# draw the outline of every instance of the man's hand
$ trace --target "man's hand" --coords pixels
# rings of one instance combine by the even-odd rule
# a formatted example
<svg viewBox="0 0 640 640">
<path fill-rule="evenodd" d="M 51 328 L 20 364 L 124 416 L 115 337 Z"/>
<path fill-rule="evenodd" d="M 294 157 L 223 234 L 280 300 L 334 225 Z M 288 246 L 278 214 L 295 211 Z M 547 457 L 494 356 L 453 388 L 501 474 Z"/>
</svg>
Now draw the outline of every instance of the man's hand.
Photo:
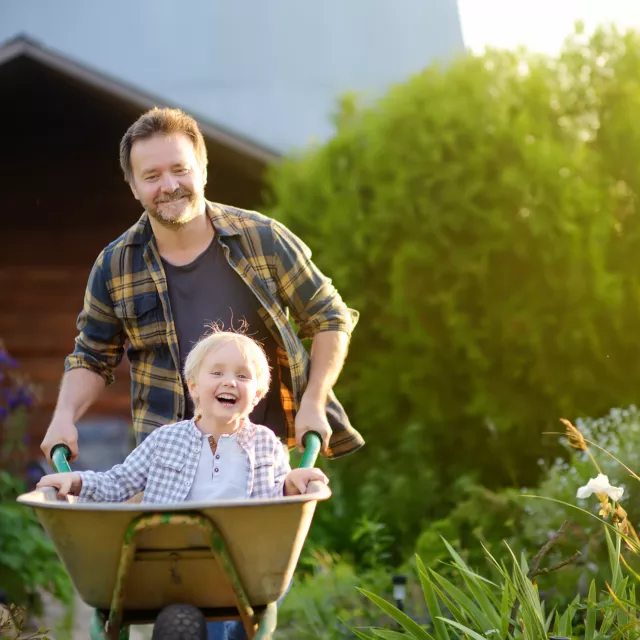
<svg viewBox="0 0 640 640">
<path fill-rule="evenodd" d="M 313 481 L 318 481 L 328 485 L 329 480 L 325 474 L 318 468 L 300 468 L 292 470 L 288 473 L 285 480 L 284 491 L 284 495 L 297 495 L 306 493 L 308 484 Z"/>
<path fill-rule="evenodd" d="M 79 472 L 69 472 L 65 473 L 59 473 L 46 475 L 37 483 L 36 488 L 53 487 L 57 489 L 59 498 L 65 498 L 68 494 L 79 495 L 82 488 L 82 480 Z"/>
<path fill-rule="evenodd" d="M 322 440 L 322 447 L 323 453 L 327 449 L 332 431 L 326 416 L 326 409 L 324 404 L 312 402 L 305 402 L 304 397 L 295 419 L 295 428 L 296 444 L 300 452 L 304 452 L 304 447 L 302 443 L 304 434 L 310 431 L 314 431 L 318 433 Z"/>
<path fill-rule="evenodd" d="M 58 444 L 64 444 L 69 447 L 71 454 L 70 462 L 76 460 L 78 455 L 78 434 L 77 429 L 70 418 L 61 417 L 54 417 L 40 446 L 40 447 L 49 462 L 51 462 L 51 449 Z"/>
</svg>

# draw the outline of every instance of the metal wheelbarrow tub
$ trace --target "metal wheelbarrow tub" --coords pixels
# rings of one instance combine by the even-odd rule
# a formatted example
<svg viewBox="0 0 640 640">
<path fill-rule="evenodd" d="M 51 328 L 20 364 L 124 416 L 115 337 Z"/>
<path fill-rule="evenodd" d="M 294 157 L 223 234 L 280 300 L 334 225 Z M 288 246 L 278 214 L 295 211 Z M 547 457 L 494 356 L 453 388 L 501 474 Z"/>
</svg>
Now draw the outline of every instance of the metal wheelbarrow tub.
<svg viewBox="0 0 640 640">
<path fill-rule="evenodd" d="M 185 601 L 202 608 L 234 607 L 236 603 L 235 593 L 210 551 L 211 541 L 205 530 L 192 523 L 171 523 L 168 515 L 200 513 L 216 527 L 223 540 L 250 602 L 257 606 L 276 601 L 283 596 L 291 580 L 318 501 L 327 499 L 331 494 L 327 486 L 319 485 L 315 493 L 277 499 L 220 501 L 213 503 L 181 503 L 164 505 L 116 503 L 70 503 L 57 500 L 55 489 L 38 490 L 19 496 L 19 502 L 34 508 L 80 596 L 90 606 L 101 609 L 110 608 L 127 527 L 139 516 L 153 516 L 154 527 L 139 532 L 136 541 L 135 560 L 129 572 L 124 603 L 124 609 L 159 609 L 174 602 Z"/>
<path fill-rule="evenodd" d="M 304 495 L 267 499 L 223 500 L 212 502 L 183 502 L 171 504 L 111 503 L 80 503 L 76 498 L 58 499 L 54 488 L 39 489 L 19 496 L 18 502 L 33 509 L 53 543 L 81 599 L 98 611 L 98 629 L 91 632 L 91 638 L 122 638 L 127 636 L 125 626 L 152 622 L 163 608 L 176 603 L 185 603 L 201 609 L 207 619 L 241 618 L 249 638 L 270 636 L 261 632 L 263 618 L 272 617 L 275 625 L 275 604 L 285 593 L 291 581 L 318 502 L 331 496 L 331 490 L 322 483 L 312 482 Z M 108 616 L 106 636 L 102 632 Z"/>
</svg>

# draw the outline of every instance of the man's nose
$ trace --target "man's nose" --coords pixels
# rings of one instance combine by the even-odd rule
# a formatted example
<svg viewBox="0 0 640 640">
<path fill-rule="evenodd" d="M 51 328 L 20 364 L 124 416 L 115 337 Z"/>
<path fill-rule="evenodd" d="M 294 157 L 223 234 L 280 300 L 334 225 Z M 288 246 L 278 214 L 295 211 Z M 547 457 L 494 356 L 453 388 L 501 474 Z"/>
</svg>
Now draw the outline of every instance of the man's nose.
<svg viewBox="0 0 640 640">
<path fill-rule="evenodd" d="M 167 193 L 171 193 L 175 192 L 178 188 L 179 184 L 175 176 L 169 173 L 170 174 L 163 174 L 161 178 L 161 188 L 163 192 Z"/>
</svg>

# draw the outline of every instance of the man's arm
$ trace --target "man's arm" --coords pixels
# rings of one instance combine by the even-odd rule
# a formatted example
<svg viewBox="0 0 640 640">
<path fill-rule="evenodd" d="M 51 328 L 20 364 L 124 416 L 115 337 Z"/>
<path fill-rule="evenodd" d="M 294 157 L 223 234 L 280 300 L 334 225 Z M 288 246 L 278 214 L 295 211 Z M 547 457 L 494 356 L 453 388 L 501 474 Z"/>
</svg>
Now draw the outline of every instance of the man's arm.
<svg viewBox="0 0 640 640">
<path fill-rule="evenodd" d="M 348 308 L 331 282 L 312 262 L 310 250 L 300 239 L 279 223 L 274 221 L 274 234 L 276 242 L 276 259 L 279 289 L 283 300 L 290 309 L 293 317 L 300 326 L 300 338 L 312 338 L 310 375 L 296 418 L 296 445 L 302 450 L 302 436 L 309 431 L 317 431 L 322 437 L 324 450 L 328 446 L 331 430 L 326 415 L 326 405 L 329 393 L 337 381 L 345 360 L 351 333 L 358 319 L 358 313 Z"/>
<path fill-rule="evenodd" d="M 104 266 L 104 251 L 98 258 L 92 269 L 85 292 L 84 305 L 77 322 L 79 333 L 75 341 L 75 348 L 65 361 L 65 373 L 63 377 L 55 410 L 52 420 L 41 446 L 43 452 L 49 460 L 52 446 L 63 442 L 71 449 L 71 461 L 76 459 L 78 454 L 76 422 L 99 397 L 107 385 L 113 382 L 113 371 L 121 361 L 124 351 L 125 332 L 121 322 L 114 313 L 112 300 L 108 289 Z"/>
<path fill-rule="evenodd" d="M 325 331 L 316 334 L 313 339 L 311 349 L 311 364 L 308 382 L 302 397 L 299 410 L 296 416 L 296 443 L 299 449 L 303 451 L 302 436 L 308 431 L 316 431 L 322 436 L 324 450 L 328 446 L 331 429 L 326 416 L 326 406 L 329 393 L 337 381 L 347 355 L 349 337 L 346 333 L 338 331 Z"/>
<path fill-rule="evenodd" d="M 348 308 L 329 278 L 325 276 L 311 260 L 311 251 L 304 242 L 279 222 L 273 221 L 276 267 L 279 292 L 284 303 L 290 310 L 293 317 L 300 328 L 299 334 L 300 338 L 312 338 L 320 332 L 333 331 L 341 331 L 350 336 L 357 323 L 359 315 L 357 311 Z"/>
<path fill-rule="evenodd" d="M 51 422 L 46 434 L 41 444 L 41 448 L 46 457 L 50 459 L 51 449 L 58 444 L 64 444 L 68 446 L 71 452 L 71 462 L 77 458 L 78 452 L 76 423 L 99 397 L 105 388 L 105 381 L 103 377 L 89 369 L 79 368 L 65 373 L 62 379 L 57 402 Z"/>
</svg>

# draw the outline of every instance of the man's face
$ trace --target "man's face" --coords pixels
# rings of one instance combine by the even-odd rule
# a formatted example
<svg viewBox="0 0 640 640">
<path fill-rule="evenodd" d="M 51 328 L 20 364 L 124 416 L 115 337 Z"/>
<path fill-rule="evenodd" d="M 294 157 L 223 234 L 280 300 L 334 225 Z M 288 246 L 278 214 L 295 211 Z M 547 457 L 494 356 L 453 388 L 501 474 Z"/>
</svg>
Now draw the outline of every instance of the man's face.
<svg viewBox="0 0 640 640">
<path fill-rule="evenodd" d="M 204 169 L 198 165 L 193 144 L 187 135 L 179 133 L 170 135 L 157 134 L 149 138 L 137 140 L 132 146 L 130 158 L 132 171 L 131 188 L 135 197 L 139 200 L 151 217 L 167 228 L 179 229 L 202 213 L 204 208 L 204 197 L 205 175 Z"/>
</svg>

